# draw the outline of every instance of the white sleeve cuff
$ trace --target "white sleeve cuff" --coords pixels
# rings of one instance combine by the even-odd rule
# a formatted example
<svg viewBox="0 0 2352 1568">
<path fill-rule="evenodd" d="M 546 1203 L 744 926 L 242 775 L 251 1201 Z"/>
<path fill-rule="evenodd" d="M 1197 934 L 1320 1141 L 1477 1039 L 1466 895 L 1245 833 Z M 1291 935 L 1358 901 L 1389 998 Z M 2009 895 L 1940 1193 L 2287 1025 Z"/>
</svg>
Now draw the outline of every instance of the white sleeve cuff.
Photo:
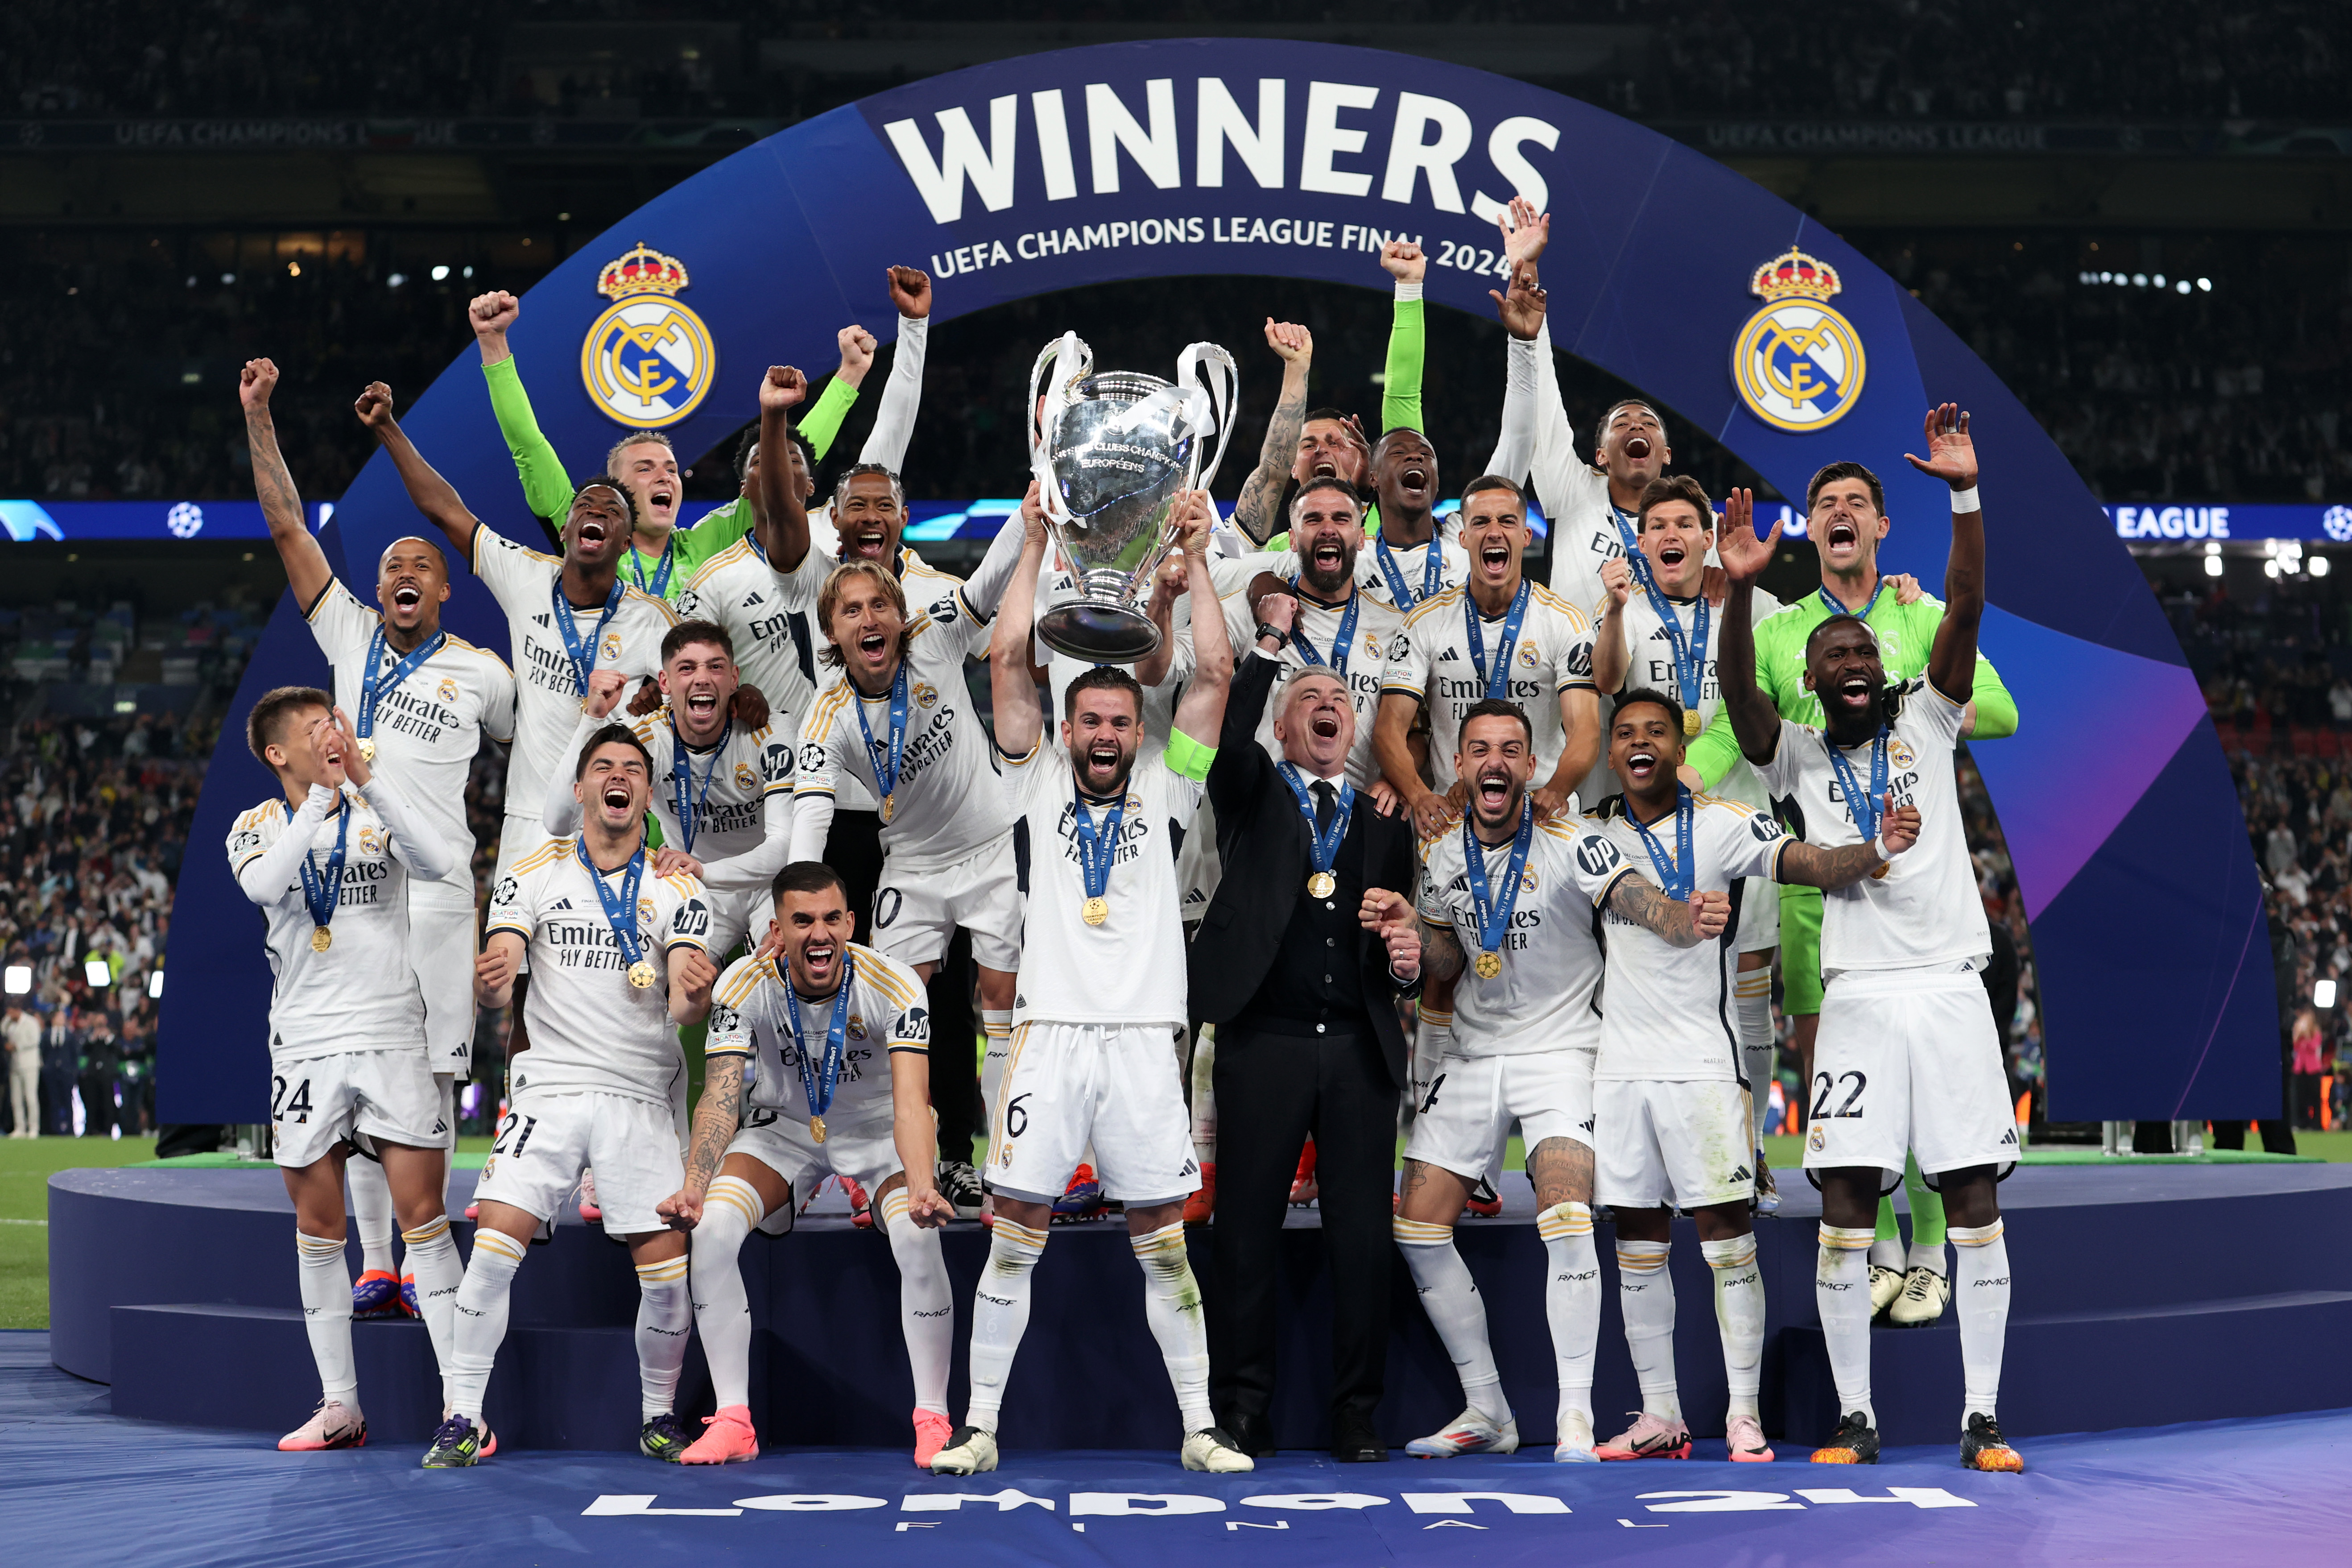
<svg viewBox="0 0 2352 1568">
<path fill-rule="evenodd" d="M 1399 279 L 1394 285 L 1394 300 L 1398 303 L 1421 301 L 1423 294 L 1423 282 Z"/>
</svg>

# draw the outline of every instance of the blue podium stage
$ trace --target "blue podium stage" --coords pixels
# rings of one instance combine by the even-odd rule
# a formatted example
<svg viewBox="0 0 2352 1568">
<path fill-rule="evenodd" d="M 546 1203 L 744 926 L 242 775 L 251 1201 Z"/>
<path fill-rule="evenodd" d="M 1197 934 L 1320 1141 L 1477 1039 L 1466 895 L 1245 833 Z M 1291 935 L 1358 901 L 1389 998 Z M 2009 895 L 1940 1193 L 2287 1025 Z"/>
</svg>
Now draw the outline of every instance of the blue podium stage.
<svg viewBox="0 0 2352 1568">
<path fill-rule="evenodd" d="M 2003 1426 L 2016 1437 L 2352 1406 L 2352 1363 L 2307 1349 L 2352 1341 L 2352 1165 L 2133 1163 L 2021 1168 L 2001 1192 L 2016 1287 L 2003 1377 Z M 318 1394 L 295 1291 L 290 1207 L 274 1169 L 145 1168 L 64 1172 L 50 1180 L 52 1358 L 65 1372 L 112 1385 L 113 1414 L 178 1424 L 279 1432 L 298 1424 Z M 903 1447 L 912 1404 L 887 1242 L 835 1215 L 810 1213 L 787 1237 L 752 1237 L 743 1251 L 755 1322 L 753 1407 L 769 1446 Z M 1055 1228 L 1001 1429 L 1008 1449 L 1168 1449 L 1178 1436 L 1175 1405 L 1141 1313 L 1139 1274 L 1117 1219 Z M 631 1331 L 638 1292 L 624 1250 L 574 1222 L 525 1261 L 487 1413 L 506 1445 L 518 1448 L 618 1449 L 633 1444 L 638 1410 Z M 1827 1437 L 1837 1415 L 1811 1292 L 1819 1200 L 1791 1172 L 1781 1213 L 1757 1226 L 1770 1305 L 1763 1401 L 1767 1432 L 1798 1448 Z M 1555 1384 L 1542 1300 L 1545 1262 L 1523 1176 L 1511 1173 L 1503 1218 L 1463 1223 L 1459 1243 L 1486 1300 L 1506 1388 L 1529 1447 L 1551 1442 Z M 1283 1447 L 1318 1447 L 1327 1436 L 1328 1292 L 1312 1210 L 1293 1212 L 1285 1264 L 1282 1392 L 1273 1425 Z M 1937 1327 L 1876 1332 L 1873 1382 L 1888 1444 L 1944 1444 L 1956 1438 L 1960 1385 L 1958 1332 L 1950 1315 Z M 362 1398 L 376 1441 L 423 1442 L 439 1411 L 438 1380 L 422 1327 L 396 1321 L 355 1325 Z M 1391 1279 L 1396 1321 L 1381 1430 L 1396 1445 L 1435 1428 L 1459 1410 L 1457 1384 L 1400 1263 Z M 1697 1435 L 1719 1436 L 1725 1392 L 1707 1272 L 1686 1221 L 1673 1251 L 1681 1397 Z M 1602 1429 L 1639 1403 L 1616 1306 L 1612 1237 L 1604 1226 L 1600 1250 L 1607 1284 L 1593 1406 Z M 958 1223 L 945 1235 L 960 1324 L 950 1405 L 961 1406 L 969 1301 L 987 1246 L 981 1226 Z M 688 1363 L 680 1407 L 708 1415 L 711 1397 L 698 1348 Z M 1216 1289 L 1205 1233 L 1194 1232 L 1194 1258 L 1205 1292 Z M 473 1174 L 457 1173 L 451 1211 L 468 1202 Z"/>
</svg>

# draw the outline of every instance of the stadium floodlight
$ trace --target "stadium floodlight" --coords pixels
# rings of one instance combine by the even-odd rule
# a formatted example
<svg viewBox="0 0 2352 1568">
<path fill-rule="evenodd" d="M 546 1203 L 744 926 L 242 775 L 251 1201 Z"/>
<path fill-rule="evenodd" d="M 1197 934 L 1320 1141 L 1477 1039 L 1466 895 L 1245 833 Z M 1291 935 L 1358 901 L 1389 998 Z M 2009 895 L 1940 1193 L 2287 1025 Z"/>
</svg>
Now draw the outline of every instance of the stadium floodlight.
<svg viewBox="0 0 2352 1568">
<path fill-rule="evenodd" d="M 0 981 L 4 981 L 5 994 L 12 995 L 21 995 L 28 994 L 32 988 L 33 972 L 28 964 L 10 964 L 5 967 L 5 976 L 0 976 Z"/>
<path fill-rule="evenodd" d="M 84 965 L 85 981 L 93 988 L 104 988 L 110 986 L 112 981 L 111 970 L 104 958 L 93 955 L 86 960 Z"/>
<path fill-rule="evenodd" d="M 2306 569 L 2311 575 L 2316 577 L 2326 576 L 2331 569 L 2330 558 L 2321 554 L 2314 554 L 2306 563 Z"/>
<path fill-rule="evenodd" d="M 2224 570 L 2222 559 L 2219 554 L 2209 554 L 2204 559 L 2205 574 L 2210 577 L 2219 578 L 2222 576 Z"/>
<path fill-rule="evenodd" d="M 2176 280 L 2174 287 L 2177 293 L 2185 296 L 2192 293 L 2192 286 L 2189 279 L 2182 279 Z"/>
<path fill-rule="evenodd" d="M 2333 1008 L 2336 998 L 2336 982 L 2333 977 L 2318 979 L 2315 984 L 2313 1000 L 2315 1007 L 2324 1010 Z"/>
<path fill-rule="evenodd" d="M 2196 281 L 2197 288 L 2200 291 L 2210 292 L 2212 289 L 2212 284 L 2210 279 L 2200 277 Z"/>
<path fill-rule="evenodd" d="M 434 266 L 430 274 L 434 281 L 444 281 L 449 277 L 451 269 L 446 264 Z"/>
<path fill-rule="evenodd" d="M 163 988 L 163 972 L 159 968 L 151 973 L 147 986 L 147 994 L 151 999 L 160 1000 Z"/>
</svg>

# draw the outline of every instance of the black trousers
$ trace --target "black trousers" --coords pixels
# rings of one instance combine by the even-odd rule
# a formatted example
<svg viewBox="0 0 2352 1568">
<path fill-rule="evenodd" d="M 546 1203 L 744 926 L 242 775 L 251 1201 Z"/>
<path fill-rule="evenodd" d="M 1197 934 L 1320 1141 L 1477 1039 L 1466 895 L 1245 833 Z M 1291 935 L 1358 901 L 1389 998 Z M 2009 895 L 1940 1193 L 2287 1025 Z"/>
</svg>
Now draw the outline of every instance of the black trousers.
<svg viewBox="0 0 2352 1568">
<path fill-rule="evenodd" d="M 1389 1333 L 1391 1281 L 1395 1255 L 1391 1228 L 1398 1089 L 1370 1034 L 1336 1038 L 1277 1035 L 1255 1030 L 1246 1016 L 1219 1028 L 1213 1077 L 1219 1116 L 1216 1206 L 1212 1236 L 1215 1286 L 1207 1301 L 1213 1405 L 1220 1416 L 1267 1415 L 1276 1370 L 1276 1296 L 1281 1277 L 1281 1233 L 1300 1147 L 1310 1131 L 1316 1141 L 1323 1237 L 1332 1277 L 1333 1414 L 1370 1420 L 1381 1396 Z"/>
</svg>

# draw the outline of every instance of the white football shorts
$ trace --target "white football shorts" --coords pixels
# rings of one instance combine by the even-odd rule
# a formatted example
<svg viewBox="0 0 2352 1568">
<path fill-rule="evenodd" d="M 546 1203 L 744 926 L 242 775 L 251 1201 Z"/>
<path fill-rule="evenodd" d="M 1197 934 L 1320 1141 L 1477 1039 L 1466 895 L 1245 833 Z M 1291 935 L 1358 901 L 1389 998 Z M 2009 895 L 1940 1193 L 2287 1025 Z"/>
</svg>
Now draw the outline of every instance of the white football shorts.
<svg viewBox="0 0 2352 1568">
<path fill-rule="evenodd" d="M 1519 1122 L 1525 1147 L 1531 1152 L 1548 1139 L 1561 1138 L 1591 1146 L 1594 1137 L 1594 1049 L 1564 1047 L 1538 1052 L 1467 1057 L 1449 1052 L 1439 1061 L 1413 1117 L 1404 1158 L 1437 1166 L 1473 1183 L 1496 1170 L 1514 1121 Z"/>
<path fill-rule="evenodd" d="M 840 1175 L 863 1186 L 871 1199 L 883 1182 L 902 1169 L 894 1139 L 894 1119 L 886 1101 L 879 1117 L 869 1116 L 852 1125 L 826 1117 L 827 1140 L 818 1144 L 806 1122 L 771 1109 L 747 1108 L 744 1124 L 726 1151 L 727 1155 L 746 1154 L 771 1167 L 792 1188 L 792 1199 L 782 1210 L 765 1215 L 760 1228 L 768 1235 L 782 1235 L 791 1229 L 794 1214 L 828 1175 Z"/>
<path fill-rule="evenodd" d="M 545 1222 L 555 1219 L 586 1168 L 593 1167 L 606 1234 L 621 1237 L 667 1229 L 655 1206 L 684 1186 L 684 1165 L 669 1105 L 618 1094 L 587 1091 L 527 1093 L 518 1097 L 500 1126 L 476 1190 L 477 1200 L 509 1204 Z"/>
<path fill-rule="evenodd" d="M 422 1047 L 346 1052 L 272 1064 L 271 1114 L 273 1159 L 283 1167 L 300 1169 L 326 1157 L 337 1144 L 365 1139 L 443 1151 L 454 1147 L 454 1121 L 446 1113 L 444 1093 Z"/>
<path fill-rule="evenodd" d="M 992 1114 L 985 1184 L 992 1192 L 1040 1204 L 1058 1199 L 1092 1143 L 1092 1160 L 1107 1196 L 1136 1208 L 1179 1201 L 1197 1189 L 1199 1174 L 1170 1026 L 1091 1026 L 1033 1020 L 1014 1026 L 1008 1062 Z"/>
<path fill-rule="evenodd" d="M 1596 1081 L 1595 1086 L 1595 1204 L 1644 1209 L 1673 1207 L 1687 1211 L 1713 1205 L 1748 1202 L 1754 1195 L 1753 1147 L 1749 1133 L 1748 1090 L 1737 1081 Z"/>
<path fill-rule="evenodd" d="M 1009 830 L 992 843 L 957 861 L 904 864 L 887 855 L 874 897 L 872 946 L 909 967 L 943 959 L 956 928 L 971 931 L 974 963 L 983 967 L 1013 973 L 1019 965 L 1026 906 L 1019 887 L 1013 836 Z"/>
<path fill-rule="evenodd" d="M 1736 951 L 1743 953 L 1768 951 L 1780 945 L 1780 907 L 1779 886 L 1764 877 L 1743 879 L 1742 899 Z"/>
<path fill-rule="evenodd" d="M 1815 1048 L 1810 1122 L 1803 1161 L 1806 1170 L 1878 1167 L 1889 1189 L 1904 1169 L 1906 1149 L 1915 1153 L 1924 1175 L 1990 1164 L 2003 1173 L 2018 1160 L 2019 1143 L 2000 1045 L 1985 990 L 1975 965 L 1892 971 L 1844 971 L 1832 977 L 1825 990 Z"/>
</svg>

